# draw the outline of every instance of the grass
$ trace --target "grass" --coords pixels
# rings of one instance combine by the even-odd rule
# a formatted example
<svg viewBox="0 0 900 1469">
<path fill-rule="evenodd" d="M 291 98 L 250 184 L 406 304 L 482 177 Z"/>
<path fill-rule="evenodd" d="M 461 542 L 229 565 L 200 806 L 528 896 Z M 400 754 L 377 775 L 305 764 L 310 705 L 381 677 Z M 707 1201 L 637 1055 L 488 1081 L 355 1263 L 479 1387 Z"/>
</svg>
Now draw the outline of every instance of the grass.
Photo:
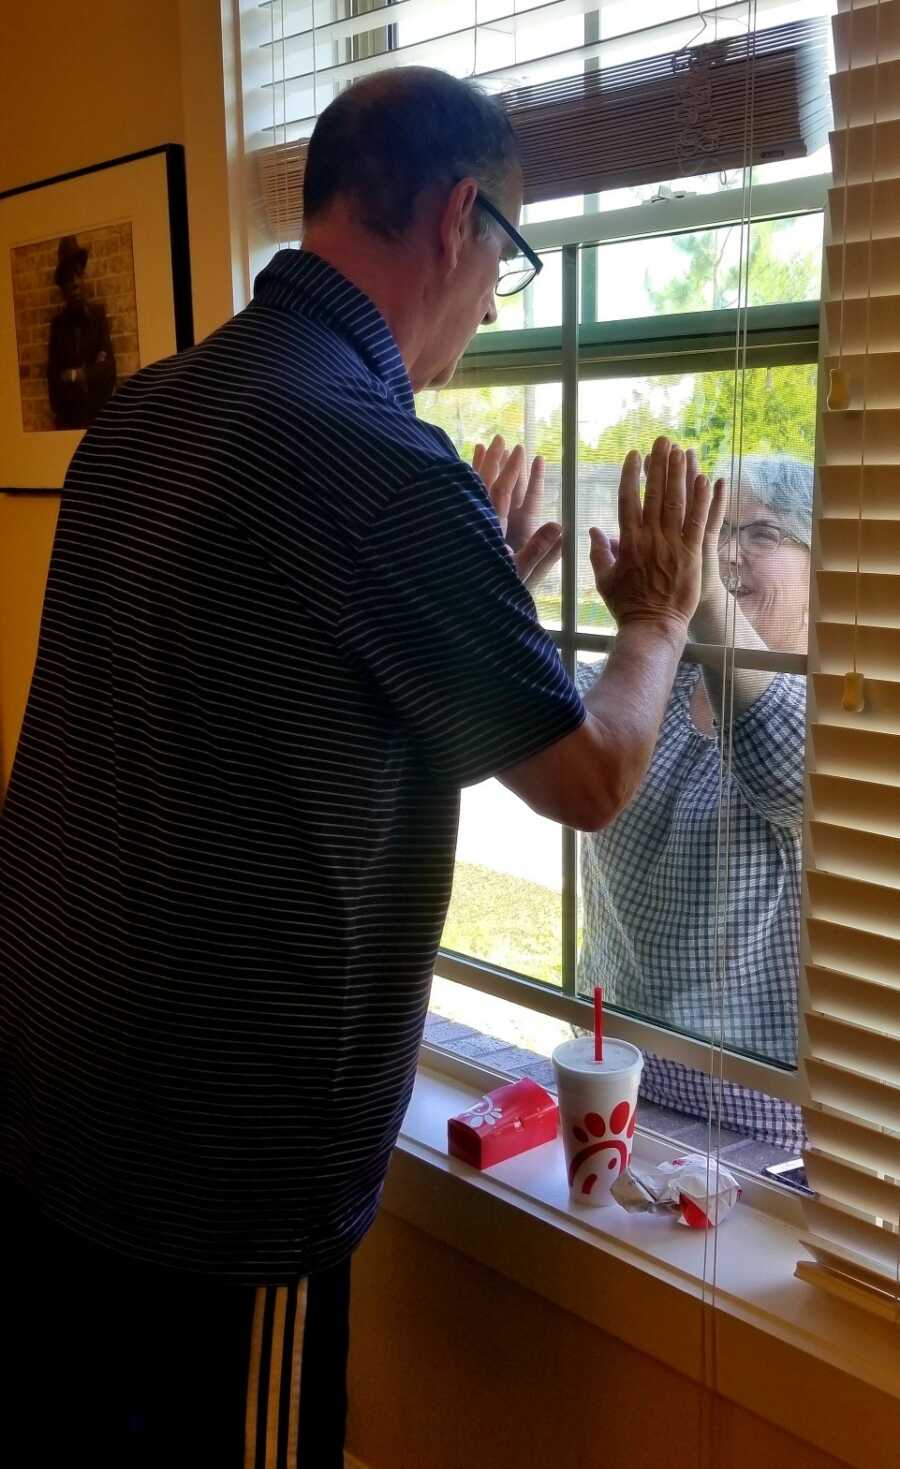
<svg viewBox="0 0 900 1469">
<path fill-rule="evenodd" d="M 579 600 L 577 618 L 577 625 L 580 629 L 615 632 L 615 624 L 607 608 L 596 594 Z M 562 617 L 562 604 L 560 595 L 543 595 L 539 594 L 534 598 L 541 622 L 551 626 L 560 625 Z"/>
<path fill-rule="evenodd" d="M 528 976 L 558 985 L 562 982 L 561 957 L 562 945 L 561 894 L 537 883 L 504 874 L 477 864 L 457 862 L 452 899 L 442 939 L 442 946 Z"/>
</svg>

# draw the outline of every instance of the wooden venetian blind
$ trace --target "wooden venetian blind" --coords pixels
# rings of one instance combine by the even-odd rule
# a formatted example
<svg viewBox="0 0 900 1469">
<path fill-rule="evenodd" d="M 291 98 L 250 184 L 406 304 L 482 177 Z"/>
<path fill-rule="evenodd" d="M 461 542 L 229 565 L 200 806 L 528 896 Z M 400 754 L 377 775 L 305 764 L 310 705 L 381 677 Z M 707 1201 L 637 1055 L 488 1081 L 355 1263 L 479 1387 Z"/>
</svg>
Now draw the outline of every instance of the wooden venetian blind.
<svg viewBox="0 0 900 1469">
<path fill-rule="evenodd" d="M 815 18 L 690 47 L 684 50 L 507 92 L 504 100 L 522 152 L 526 202 L 608 190 L 804 156 L 825 145 L 829 125 L 827 21 Z M 748 132 L 748 111 L 752 92 L 753 126 Z"/>
<path fill-rule="evenodd" d="M 818 1197 L 807 1204 L 806 1259 L 796 1269 L 802 1278 L 896 1320 L 900 1255 L 900 577 L 900 0 L 841 0 L 833 22 L 836 70 L 831 82 L 836 125 L 831 140 L 834 180 L 827 213 L 823 367 L 832 387 L 821 430 L 819 556 L 810 651 L 812 702 L 807 941 L 808 949 L 808 1177 Z M 846 672 L 855 668 L 863 677 L 863 707 L 856 711 Z"/>
<path fill-rule="evenodd" d="M 299 239 L 302 229 L 302 180 L 307 142 L 318 114 L 343 86 L 373 71 L 407 63 L 431 65 L 480 80 L 489 90 L 503 96 L 522 149 L 528 203 L 804 156 L 825 144 L 830 118 L 827 78 L 827 21 L 822 17 L 769 22 L 796 9 L 789 0 L 756 0 L 756 29 L 748 33 L 750 10 L 746 3 L 710 6 L 702 17 L 688 0 L 683 13 L 648 26 L 636 6 L 633 29 L 601 40 L 560 49 L 561 26 L 598 11 L 602 37 L 605 0 L 551 0 L 524 10 L 498 0 L 489 22 L 478 23 L 478 9 L 468 0 L 402 0 L 388 6 L 373 1 L 343 21 L 317 21 L 317 5 L 285 11 L 283 31 L 259 47 L 274 65 L 272 75 L 263 71 L 261 113 L 266 144 L 255 152 L 260 194 L 273 238 Z M 360 56 L 360 44 L 381 37 Z M 748 111 L 752 102 L 753 126 L 748 133 Z M 510 60 L 520 48 L 528 59 Z"/>
</svg>

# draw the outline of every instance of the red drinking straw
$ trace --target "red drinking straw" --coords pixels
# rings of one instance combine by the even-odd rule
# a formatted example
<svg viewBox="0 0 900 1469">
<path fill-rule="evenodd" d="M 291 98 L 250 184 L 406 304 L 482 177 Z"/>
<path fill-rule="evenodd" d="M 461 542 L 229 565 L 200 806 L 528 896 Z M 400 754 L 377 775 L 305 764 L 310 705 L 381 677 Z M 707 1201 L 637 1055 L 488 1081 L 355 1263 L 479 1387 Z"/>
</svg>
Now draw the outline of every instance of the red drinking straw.
<svg viewBox="0 0 900 1469">
<path fill-rule="evenodd" d="M 594 1059 L 598 1062 L 603 1062 L 603 992 L 602 987 L 596 986 L 593 991 L 594 1001 Z"/>
</svg>

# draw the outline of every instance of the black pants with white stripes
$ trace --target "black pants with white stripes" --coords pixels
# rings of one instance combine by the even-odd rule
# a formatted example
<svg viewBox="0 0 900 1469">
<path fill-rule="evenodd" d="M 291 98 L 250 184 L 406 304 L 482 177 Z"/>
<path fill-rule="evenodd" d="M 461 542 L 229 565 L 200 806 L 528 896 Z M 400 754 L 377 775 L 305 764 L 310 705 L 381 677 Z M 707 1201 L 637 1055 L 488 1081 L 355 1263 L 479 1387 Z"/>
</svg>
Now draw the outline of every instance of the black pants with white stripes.
<svg viewBox="0 0 900 1469">
<path fill-rule="evenodd" d="M 4 1358 L 0 1380 L 0 1456 L 9 1469 L 63 1469 L 80 1464 L 102 1469 L 342 1469 L 346 1411 L 346 1369 L 349 1329 L 350 1262 L 286 1287 L 241 1288 L 145 1268 L 95 1248 L 38 1218 L 23 1195 L 0 1188 L 0 1235 L 3 1241 L 0 1329 Z"/>
</svg>

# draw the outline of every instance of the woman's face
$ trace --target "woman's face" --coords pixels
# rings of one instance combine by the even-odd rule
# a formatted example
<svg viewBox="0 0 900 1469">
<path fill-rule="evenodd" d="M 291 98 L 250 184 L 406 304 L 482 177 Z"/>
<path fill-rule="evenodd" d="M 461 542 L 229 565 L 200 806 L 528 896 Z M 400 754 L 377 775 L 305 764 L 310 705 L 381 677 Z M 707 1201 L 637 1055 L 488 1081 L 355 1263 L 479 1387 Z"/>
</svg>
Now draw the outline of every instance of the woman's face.
<svg viewBox="0 0 900 1469">
<path fill-rule="evenodd" d="M 740 498 L 739 537 L 738 528 L 727 516 L 720 537 L 720 563 L 723 582 L 733 592 L 745 616 L 768 647 L 780 651 L 806 651 L 809 587 L 809 549 L 793 539 L 780 539 L 788 530 L 778 514 L 743 492 Z"/>
</svg>

